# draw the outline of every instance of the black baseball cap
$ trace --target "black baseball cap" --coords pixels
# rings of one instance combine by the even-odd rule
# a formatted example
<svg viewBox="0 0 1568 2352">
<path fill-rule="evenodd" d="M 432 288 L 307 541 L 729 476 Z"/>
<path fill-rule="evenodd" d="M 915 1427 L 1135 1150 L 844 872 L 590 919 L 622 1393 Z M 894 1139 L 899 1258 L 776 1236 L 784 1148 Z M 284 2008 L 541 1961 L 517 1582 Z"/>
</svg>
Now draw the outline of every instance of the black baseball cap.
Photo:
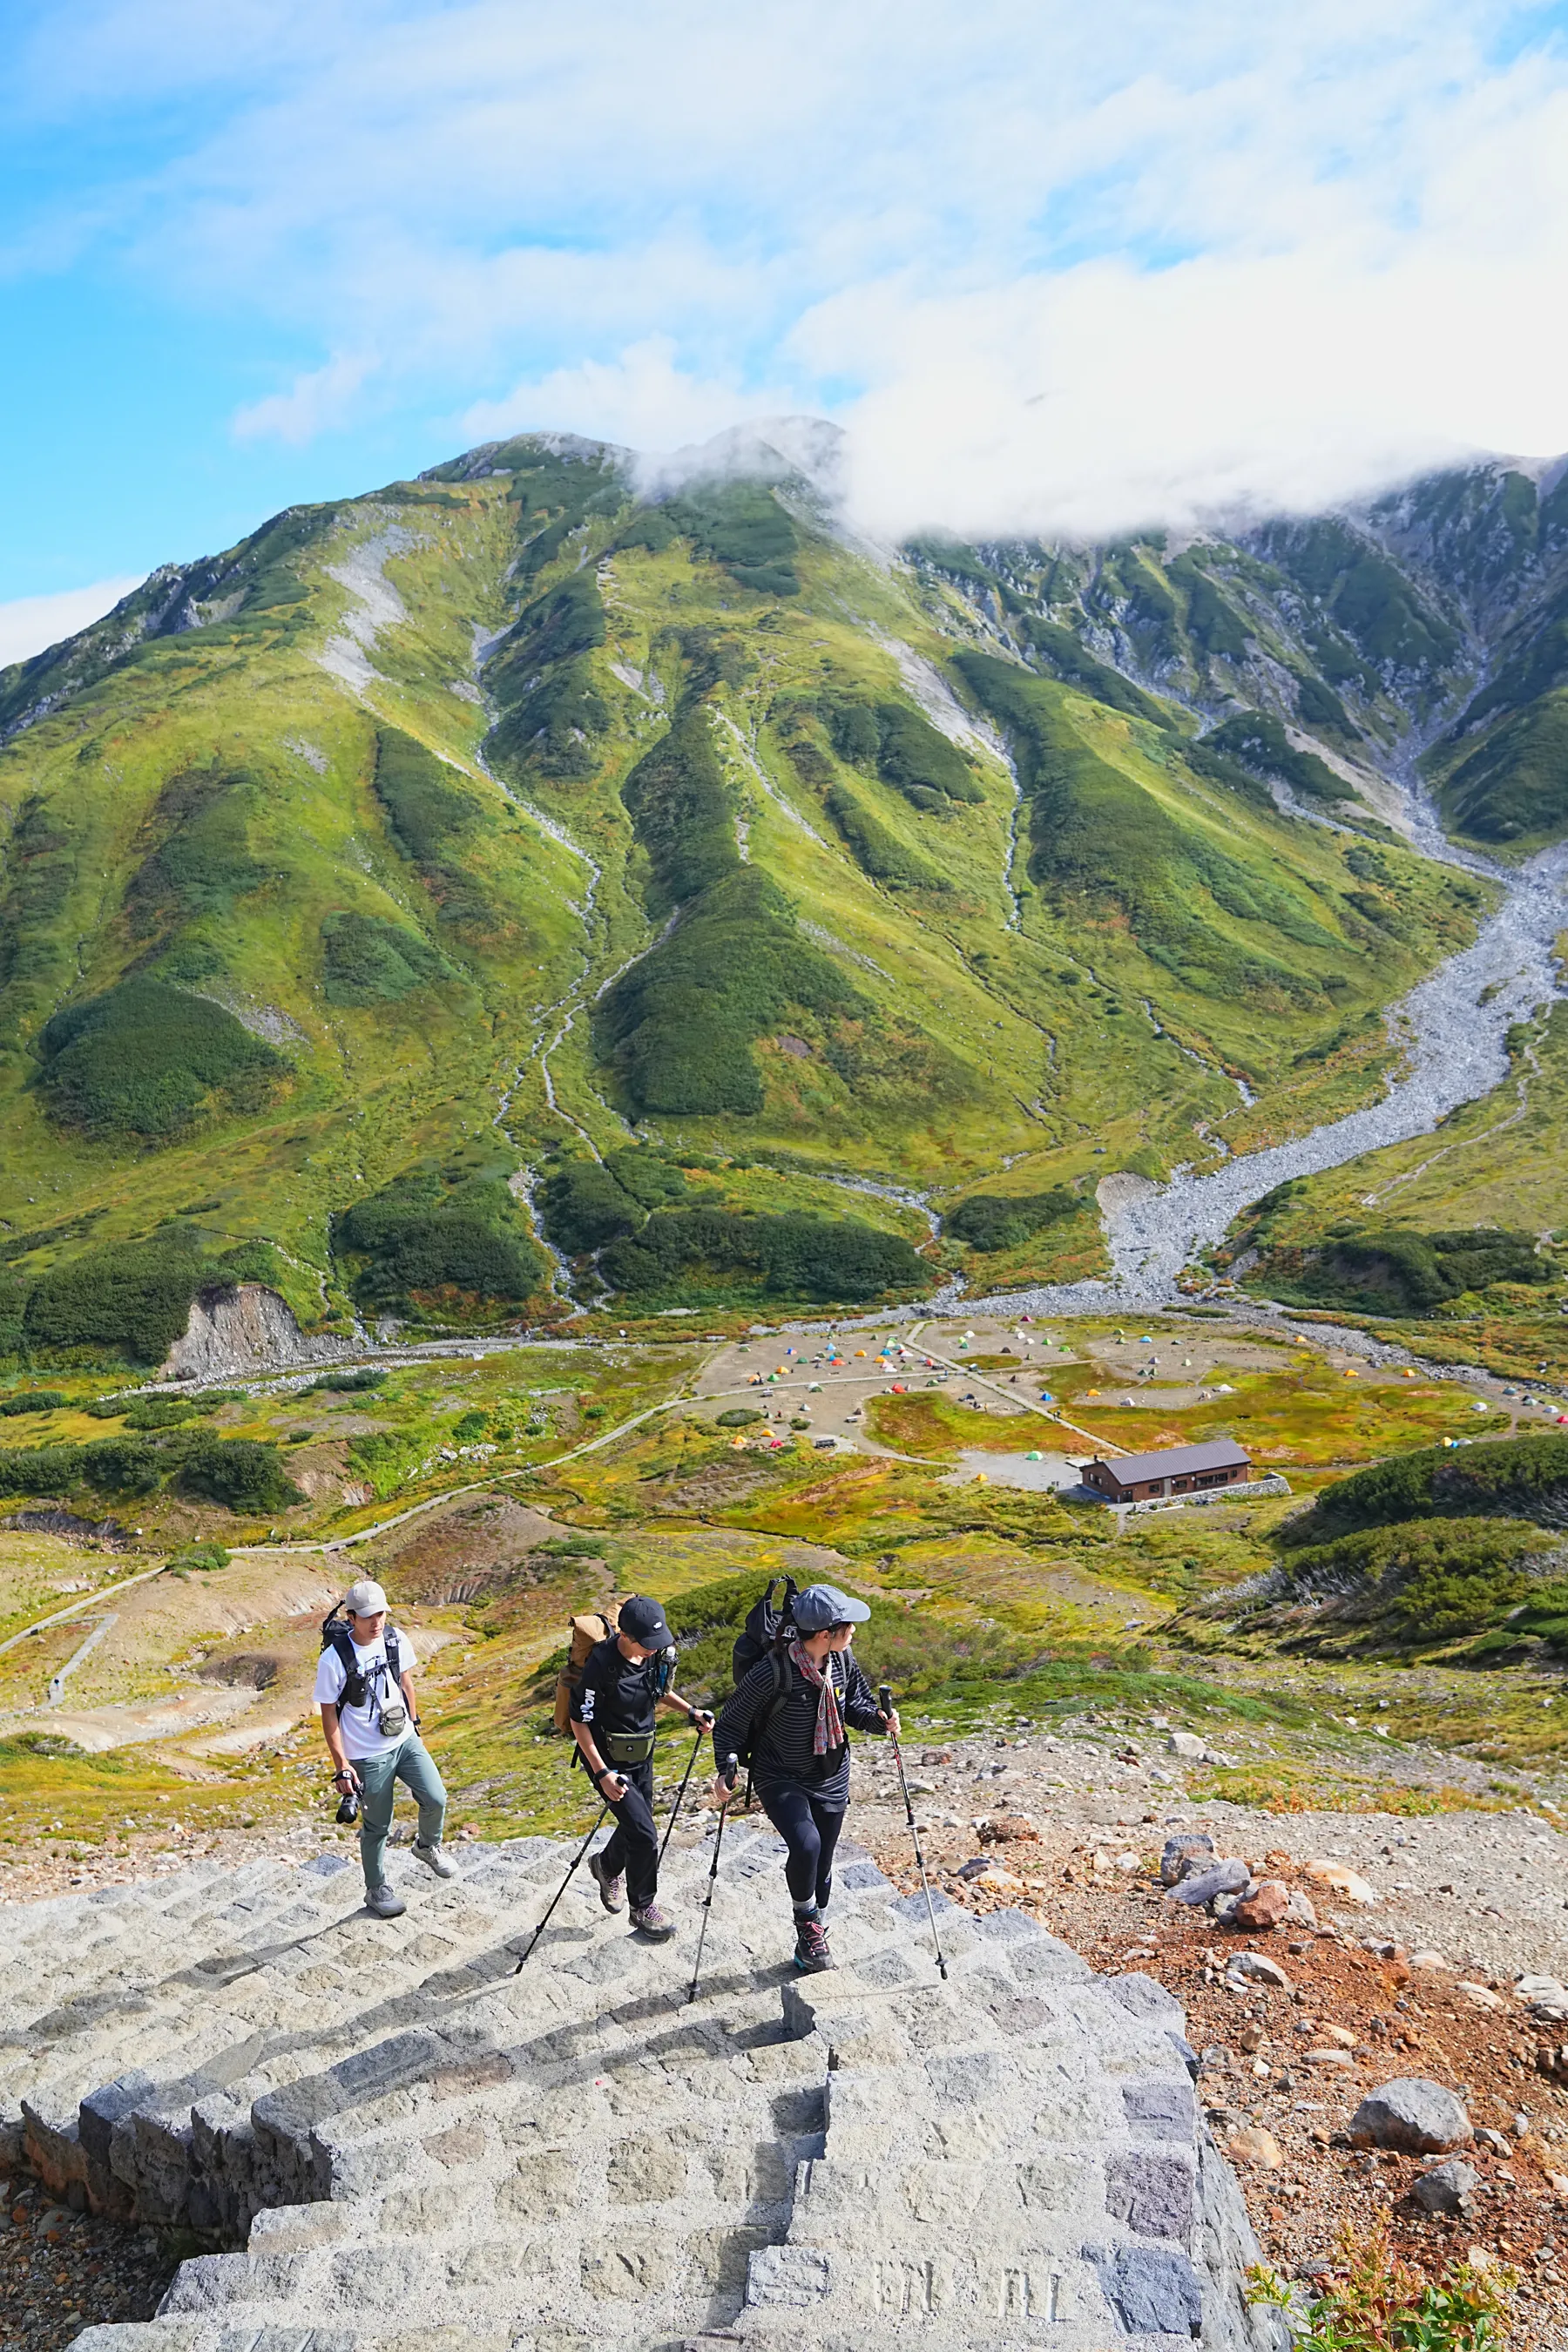
<svg viewBox="0 0 1568 2352">
<path fill-rule="evenodd" d="M 621 1604 L 618 1613 L 618 1630 L 644 1648 L 659 1650 L 674 1646 L 673 1639 L 658 1603 L 651 1598 L 633 1595 Z"/>
</svg>

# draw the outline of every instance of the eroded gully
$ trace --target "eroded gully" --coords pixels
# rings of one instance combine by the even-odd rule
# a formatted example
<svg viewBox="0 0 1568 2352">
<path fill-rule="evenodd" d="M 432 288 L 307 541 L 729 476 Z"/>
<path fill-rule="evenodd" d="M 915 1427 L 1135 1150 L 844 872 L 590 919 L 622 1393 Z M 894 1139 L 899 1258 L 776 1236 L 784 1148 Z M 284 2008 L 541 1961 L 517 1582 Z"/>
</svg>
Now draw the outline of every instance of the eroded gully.
<svg viewBox="0 0 1568 2352">
<path fill-rule="evenodd" d="M 1197 1255 L 1218 1243 L 1239 1213 L 1283 1181 L 1338 1167 L 1364 1154 L 1432 1131 L 1447 1112 L 1492 1092 L 1509 1075 L 1507 1033 L 1542 1006 L 1567 993 L 1554 952 L 1554 940 L 1568 921 L 1568 844 L 1555 845 L 1511 873 L 1489 865 L 1447 843 L 1424 796 L 1407 781 L 1410 838 L 1425 855 L 1500 881 L 1506 895 L 1469 946 L 1434 971 L 1389 1012 L 1390 1031 L 1405 1042 L 1404 1067 L 1379 1101 L 1277 1147 L 1235 1157 L 1206 1176 L 1177 1175 L 1159 1191 L 1109 1211 L 1105 1228 L 1114 1272 L 1109 1280 L 1041 1286 L 965 1304 L 1044 1313 L 1091 1312 L 1108 1306 L 1153 1306 L 1173 1296 L 1176 1276 Z"/>
</svg>

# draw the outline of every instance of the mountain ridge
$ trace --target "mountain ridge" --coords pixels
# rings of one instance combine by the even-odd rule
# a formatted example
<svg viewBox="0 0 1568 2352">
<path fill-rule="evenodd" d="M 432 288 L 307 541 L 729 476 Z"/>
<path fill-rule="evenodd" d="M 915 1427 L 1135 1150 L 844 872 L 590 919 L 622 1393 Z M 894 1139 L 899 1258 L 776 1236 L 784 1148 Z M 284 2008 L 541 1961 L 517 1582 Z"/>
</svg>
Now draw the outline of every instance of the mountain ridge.
<svg viewBox="0 0 1568 2352">
<path fill-rule="evenodd" d="M 1400 492 L 1399 530 L 1459 549 L 1450 593 L 1336 518 L 1241 540 L 1068 550 L 923 541 L 877 558 L 831 523 L 832 427 L 776 419 L 677 457 L 648 489 L 632 452 L 561 433 L 494 441 L 363 498 L 287 509 L 221 555 L 160 570 L 93 627 L 0 675 L 0 803 L 6 822 L 0 1095 L 13 1325 L 35 1350 L 52 1342 L 27 1306 L 52 1270 L 153 1243 L 199 1281 L 261 1266 L 308 1324 L 347 1330 L 363 1307 L 437 1322 L 558 1314 L 603 1296 L 605 1251 L 635 1310 L 764 1295 L 841 1297 L 850 1265 L 915 1292 L 944 1274 L 1088 1273 L 1099 1262 L 1097 1159 L 1148 1175 L 1275 1137 L 1370 1098 L 1392 1063 L 1381 1010 L 1471 932 L 1489 886 L 1416 856 L 1371 787 L 1420 755 L 1439 788 L 1509 730 L 1555 726 L 1554 687 L 1482 713 L 1475 742 L 1449 742 L 1468 670 L 1458 595 L 1524 581 L 1546 634 L 1498 633 L 1527 683 L 1549 675 L 1568 510 L 1483 469 Z M 986 1265 L 929 1217 L 984 1189 L 1074 1203 Z M 591 1244 L 550 1260 L 551 1218 Z M 69 1185 L 75 1219 L 26 1214 Z M 841 1177 L 874 1181 L 847 1223 Z M 1504 824 L 1512 769 L 1481 809 Z"/>
</svg>

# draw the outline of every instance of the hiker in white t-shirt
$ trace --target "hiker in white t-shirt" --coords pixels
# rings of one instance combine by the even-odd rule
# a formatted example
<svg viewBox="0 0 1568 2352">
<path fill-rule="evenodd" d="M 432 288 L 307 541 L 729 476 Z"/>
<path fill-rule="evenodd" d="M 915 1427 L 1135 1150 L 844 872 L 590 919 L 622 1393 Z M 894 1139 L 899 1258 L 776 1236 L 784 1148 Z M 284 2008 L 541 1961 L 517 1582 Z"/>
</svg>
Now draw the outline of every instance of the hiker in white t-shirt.
<svg viewBox="0 0 1568 2352">
<path fill-rule="evenodd" d="M 419 1803 L 418 1832 L 411 1851 L 439 1879 L 457 1875 L 440 1847 L 447 1801 L 441 1777 L 417 1734 L 418 1719 L 413 1675 L 416 1654 L 406 1633 L 388 1624 L 386 1595 L 377 1583 L 365 1579 L 352 1585 L 342 1602 L 348 1640 L 329 1638 L 321 1654 L 314 1691 L 340 1795 L 358 1792 L 362 1805 L 360 1843 L 366 1886 L 366 1907 L 376 1916 L 391 1920 L 407 1907 L 384 1878 L 385 1845 L 392 1821 L 396 1781 L 401 1779 Z"/>
</svg>

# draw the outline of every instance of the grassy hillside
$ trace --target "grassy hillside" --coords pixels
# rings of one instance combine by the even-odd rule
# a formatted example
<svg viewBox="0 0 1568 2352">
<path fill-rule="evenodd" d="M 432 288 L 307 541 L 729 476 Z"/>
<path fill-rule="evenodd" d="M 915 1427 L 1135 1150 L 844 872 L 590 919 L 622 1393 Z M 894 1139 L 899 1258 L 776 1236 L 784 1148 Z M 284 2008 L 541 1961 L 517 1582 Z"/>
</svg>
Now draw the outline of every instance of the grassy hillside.
<svg viewBox="0 0 1568 2352">
<path fill-rule="evenodd" d="M 1372 1097 L 1387 1055 L 1380 1009 L 1471 928 L 1480 894 L 1389 842 L 1374 845 L 1280 813 L 1264 773 L 1325 796 L 1342 780 L 1264 716 L 1200 744 L 1185 703 L 1133 687 L 1077 633 L 1027 614 L 1001 639 L 936 560 L 879 570 L 813 522 L 810 492 L 781 466 L 647 503 L 613 450 L 547 436 L 491 446 L 364 499 L 287 513 L 220 558 L 160 574 L 81 637 L 0 676 L 0 1342 L 29 1361 L 154 1360 L 179 1300 L 249 1273 L 279 1287 L 305 1323 L 342 1330 L 370 1311 L 449 1328 L 555 1315 L 615 1287 L 643 1300 L 910 1296 L 949 1264 L 1005 1276 L 1096 1264 L 1093 1183 L 1118 1166 L 1151 1171 L 1289 1131 Z M 696 1171 L 707 1225 L 657 1223 L 544 1253 L 533 1202 L 558 1197 L 567 1163 L 613 1160 L 637 1143 Z M 1138 550 L 1105 559 L 1177 687 L 1225 659 L 1252 577 Z M 914 1187 L 941 1211 L 973 1195 L 1068 1198 L 1072 1213 L 933 1244 L 926 1218 L 888 1191 Z M 776 1211 L 833 1229 L 817 1235 L 764 1224 Z M 1084 561 L 1072 574 L 1079 620 L 1094 607 Z M 1366 725 L 1394 706 L 1363 680 Z M 1423 622 L 1436 677 L 1448 643 Z M 1343 631 L 1363 607 L 1335 590 Z"/>
</svg>

